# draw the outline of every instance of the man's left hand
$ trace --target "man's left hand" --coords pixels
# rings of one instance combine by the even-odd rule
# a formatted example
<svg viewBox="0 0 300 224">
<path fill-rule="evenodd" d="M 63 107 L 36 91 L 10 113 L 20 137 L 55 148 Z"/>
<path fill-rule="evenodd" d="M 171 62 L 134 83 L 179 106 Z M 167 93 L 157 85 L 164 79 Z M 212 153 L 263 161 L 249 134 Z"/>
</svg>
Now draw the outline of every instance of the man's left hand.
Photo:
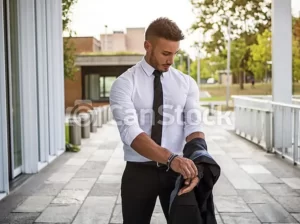
<svg viewBox="0 0 300 224">
<path fill-rule="evenodd" d="M 187 185 L 180 189 L 180 191 L 178 193 L 179 196 L 185 193 L 187 193 L 193 190 L 196 185 L 197 185 L 199 181 L 199 177 L 198 176 L 192 179 L 186 179 L 185 181 L 185 185 Z"/>
</svg>

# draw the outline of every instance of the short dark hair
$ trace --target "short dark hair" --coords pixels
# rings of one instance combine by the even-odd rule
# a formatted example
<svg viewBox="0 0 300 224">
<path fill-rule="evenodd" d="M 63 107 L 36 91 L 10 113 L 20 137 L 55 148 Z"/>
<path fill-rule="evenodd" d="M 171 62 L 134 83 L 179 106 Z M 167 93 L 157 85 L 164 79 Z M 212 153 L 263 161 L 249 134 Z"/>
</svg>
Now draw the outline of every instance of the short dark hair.
<svg viewBox="0 0 300 224">
<path fill-rule="evenodd" d="M 164 39 L 175 41 L 179 41 L 184 39 L 184 36 L 181 30 L 177 25 L 176 23 L 169 19 L 164 17 L 161 17 L 151 22 L 147 29 L 145 33 L 145 38 L 147 41 L 151 37 L 166 38 Z"/>
</svg>

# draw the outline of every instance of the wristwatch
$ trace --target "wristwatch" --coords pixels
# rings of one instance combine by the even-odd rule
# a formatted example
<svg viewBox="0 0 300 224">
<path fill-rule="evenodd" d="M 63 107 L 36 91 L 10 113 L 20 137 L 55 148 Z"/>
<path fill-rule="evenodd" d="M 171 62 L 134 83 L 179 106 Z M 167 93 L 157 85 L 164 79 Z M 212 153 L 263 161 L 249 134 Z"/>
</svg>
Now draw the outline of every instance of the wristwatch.
<svg viewBox="0 0 300 224">
<path fill-rule="evenodd" d="M 166 164 L 168 168 L 167 169 L 166 171 L 169 171 L 171 164 L 174 159 L 175 158 L 179 155 L 172 153 L 169 157 L 167 161 L 167 164 Z"/>
</svg>

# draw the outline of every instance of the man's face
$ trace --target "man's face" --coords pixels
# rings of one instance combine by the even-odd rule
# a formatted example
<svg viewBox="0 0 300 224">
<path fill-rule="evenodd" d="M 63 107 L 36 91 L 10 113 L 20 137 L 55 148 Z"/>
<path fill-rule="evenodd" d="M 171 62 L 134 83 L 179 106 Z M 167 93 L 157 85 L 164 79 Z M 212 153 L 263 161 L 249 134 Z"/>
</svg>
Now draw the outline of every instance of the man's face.
<svg viewBox="0 0 300 224">
<path fill-rule="evenodd" d="M 164 72 L 168 71 L 170 66 L 174 63 L 174 58 L 179 49 L 179 41 L 173 41 L 167 40 L 163 38 L 156 38 L 148 42 L 147 40 L 145 43 L 145 48 L 149 57 L 150 62 L 153 67 L 158 70 L 162 72 Z"/>
</svg>

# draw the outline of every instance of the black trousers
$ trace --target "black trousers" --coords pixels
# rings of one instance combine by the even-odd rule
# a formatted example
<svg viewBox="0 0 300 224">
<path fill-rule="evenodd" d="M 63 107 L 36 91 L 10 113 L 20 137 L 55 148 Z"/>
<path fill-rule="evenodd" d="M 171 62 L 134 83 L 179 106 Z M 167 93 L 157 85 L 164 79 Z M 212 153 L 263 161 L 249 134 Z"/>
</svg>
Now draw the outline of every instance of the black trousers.
<svg viewBox="0 0 300 224">
<path fill-rule="evenodd" d="M 137 163 L 139 162 L 127 162 L 122 178 L 121 185 L 122 215 L 123 213 L 123 224 L 150 224 L 151 219 L 155 206 L 156 201 L 158 196 L 166 219 L 168 221 L 168 214 L 170 198 L 170 195 L 175 186 L 176 180 L 179 174 L 171 170 L 166 172 L 167 167 L 165 166 L 157 167 L 156 162 Z"/>
</svg>

